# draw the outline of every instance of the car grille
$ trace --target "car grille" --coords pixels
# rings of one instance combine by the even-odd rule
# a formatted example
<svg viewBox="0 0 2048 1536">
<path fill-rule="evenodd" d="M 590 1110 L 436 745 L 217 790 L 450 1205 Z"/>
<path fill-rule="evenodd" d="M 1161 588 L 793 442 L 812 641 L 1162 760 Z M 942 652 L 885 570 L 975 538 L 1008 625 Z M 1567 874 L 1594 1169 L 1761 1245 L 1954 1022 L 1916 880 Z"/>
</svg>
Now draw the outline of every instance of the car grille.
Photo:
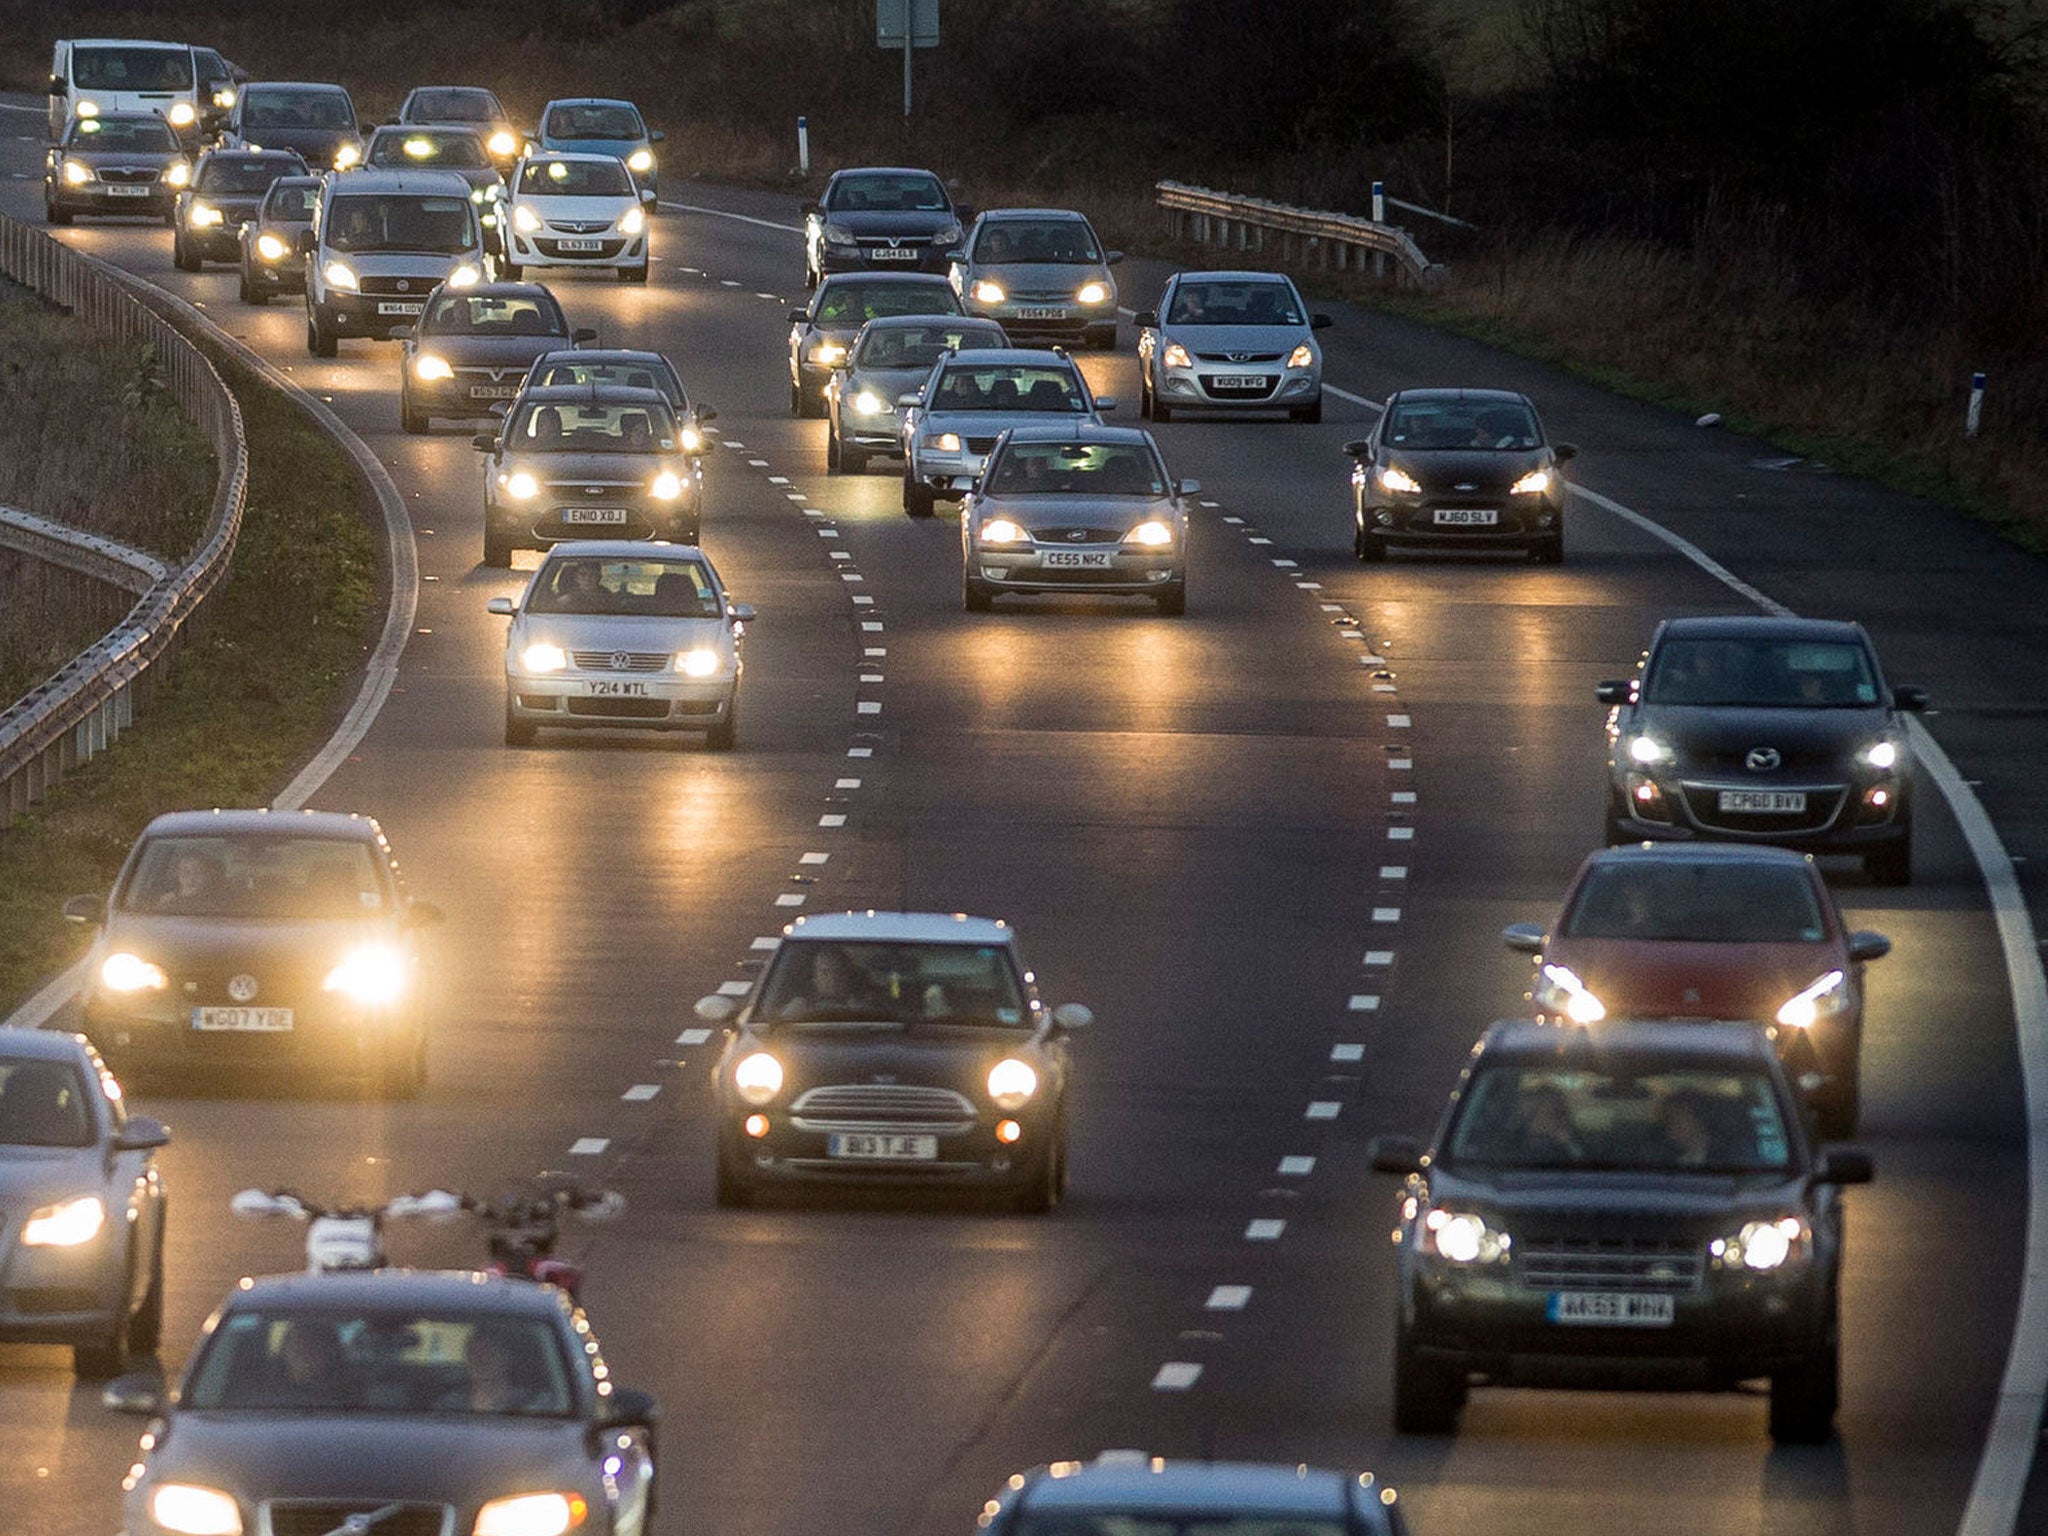
<svg viewBox="0 0 2048 1536">
<path fill-rule="evenodd" d="M 1195 354 L 1199 361 L 1220 364 L 1243 365 L 1271 364 L 1279 361 L 1285 355 L 1281 352 L 1235 355 L 1219 353 L 1207 354 L 1199 353 Z"/>
<path fill-rule="evenodd" d="M 266 1506 L 270 1536 L 330 1536 L 346 1524 L 351 1516 L 378 1517 L 365 1528 L 377 1536 L 448 1536 L 453 1522 L 453 1510 L 446 1505 L 405 1503 L 395 1506 L 368 1501 L 272 1502 Z"/>
<path fill-rule="evenodd" d="M 1517 1284 L 1541 1292 L 1558 1290 L 1681 1293 L 1699 1289 L 1705 1261 L 1699 1243 L 1693 1240 L 1549 1235 L 1536 1237 L 1515 1247 L 1513 1263 Z"/>
<path fill-rule="evenodd" d="M 649 673 L 665 671 L 672 662 L 671 653 L 640 653 L 597 650 L 577 650 L 570 653 L 574 665 L 580 670 Z"/>
<path fill-rule="evenodd" d="M 964 450 L 970 454 L 985 455 L 993 451 L 997 438 L 992 435 L 982 437 L 963 437 Z"/>
<path fill-rule="evenodd" d="M 580 236 L 603 234 L 611 228 L 611 220 L 593 221 L 548 220 L 548 229 L 567 235 Z"/>
<path fill-rule="evenodd" d="M 1042 543 L 1069 544 L 1120 544 L 1125 536 L 1124 529 L 1054 527 L 1030 530 L 1033 539 Z"/>
<path fill-rule="evenodd" d="M 1845 760 L 1847 755 L 1836 749 L 1822 747 L 1803 750 L 1795 748 L 1781 749 L 1777 773 L 1812 773 L 1824 780 L 1846 775 L 1852 771 Z M 1686 750 L 1683 761 L 1686 769 L 1701 773 L 1729 773 L 1747 777 L 1750 773 L 1746 760 L 1748 752 L 1755 747 L 1777 747 L 1767 736 L 1760 734 L 1757 740 L 1725 751 Z M 1739 787 L 1732 783 L 1726 787 Z"/>
<path fill-rule="evenodd" d="M 423 276 L 390 276 L 368 275 L 359 278 L 359 291 L 366 295 L 401 296 L 423 300 L 436 285 L 439 279 Z"/>
<path fill-rule="evenodd" d="M 1225 387 L 1206 377 L 1202 379 L 1203 388 L 1211 399 L 1222 401 L 1251 400 L 1262 400 L 1271 394 L 1276 381 L 1273 376 L 1255 375 L 1256 385 L 1249 387 L 1239 386 Z"/>
<path fill-rule="evenodd" d="M 849 1084 L 813 1088 L 800 1095 L 791 1108 L 792 1125 L 802 1131 L 916 1131 L 955 1133 L 969 1129 L 975 1120 L 975 1108 L 962 1094 L 946 1088 L 893 1084 Z"/>
<path fill-rule="evenodd" d="M 97 170 L 98 178 L 103 182 L 117 184 L 156 184 L 160 179 L 161 171 L 151 168 L 123 167 L 104 167 Z"/>
<path fill-rule="evenodd" d="M 568 713 L 579 716 L 626 719 L 665 719 L 669 712 L 668 701 L 659 699 L 594 698 L 572 697 L 566 701 Z"/>
<path fill-rule="evenodd" d="M 1805 833 L 1823 830 L 1837 818 L 1846 793 L 1843 786 L 1782 786 L 1778 783 L 1728 783 L 1702 784 L 1687 782 L 1681 786 L 1693 821 L 1701 827 L 1746 834 Z M 1718 807 L 1721 790 L 1773 790 L 1783 787 L 1802 790 L 1807 796 L 1805 812 L 1794 814 L 1749 814 L 1724 812 Z"/>
<path fill-rule="evenodd" d="M 580 249 L 565 252 L 558 240 L 541 237 L 535 239 L 534 243 L 543 256 L 558 259 L 585 260 L 599 262 L 617 257 L 625 247 L 626 241 L 614 239 L 602 240 L 596 250 Z"/>
</svg>

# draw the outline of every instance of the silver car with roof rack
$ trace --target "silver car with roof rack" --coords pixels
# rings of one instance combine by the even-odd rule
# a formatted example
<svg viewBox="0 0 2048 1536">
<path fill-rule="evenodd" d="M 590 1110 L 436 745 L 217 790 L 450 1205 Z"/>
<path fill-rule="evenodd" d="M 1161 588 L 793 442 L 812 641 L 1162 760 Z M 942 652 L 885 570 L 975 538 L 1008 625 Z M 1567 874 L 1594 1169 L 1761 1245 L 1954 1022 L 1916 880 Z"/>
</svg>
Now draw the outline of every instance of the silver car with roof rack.
<svg viewBox="0 0 2048 1536">
<path fill-rule="evenodd" d="M 972 488 L 999 436 L 1012 427 L 1080 420 L 1100 425 L 1102 414 L 1116 408 L 1115 397 L 1094 395 L 1079 367 L 1063 349 L 964 349 L 937 362 L 920 388 L 902 395 L 905 468 L 903 502 L 905 513 L 914 517 L 932 516 L 937 500 L 963 498 Z"/>
</svg>

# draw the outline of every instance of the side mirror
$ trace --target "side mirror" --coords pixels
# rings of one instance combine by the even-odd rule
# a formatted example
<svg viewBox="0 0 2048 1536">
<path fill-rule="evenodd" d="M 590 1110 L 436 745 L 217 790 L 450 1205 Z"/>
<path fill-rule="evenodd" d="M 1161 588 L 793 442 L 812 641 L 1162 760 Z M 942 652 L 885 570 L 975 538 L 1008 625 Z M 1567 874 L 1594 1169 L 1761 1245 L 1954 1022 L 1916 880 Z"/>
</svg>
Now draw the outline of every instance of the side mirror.
<svg viewBox="0 0 2048 1536">
<path fill-rule="evenodd" d="M 1176 491 L 1179 496 L 1186 497 L 1198 494 L 1202 488 L 1201 481 L 1194 479 L 1182 479 L 1176 483 Z"/>
<path fill-rule="evenodd" d="M 405 926 L 412 928 L 424 928 L 442 925 L 446 920 L 444 911 L 436 904 L 421 900 L 414 900 L 408 904 L 404 918 Z"/>
<path fill-rule="evenodd" d="M 1373 1138 L 1368 1145 L 1368 1158 L 1373 1172 L 1406 1176 L 1420 1172 L 1423 1164 L 1423 1152 L 1420 1144 L 1412 1137 L 1387 1135 Z"/>
<path fill-rule="evenodd" d="M 1891 942 L 1887 936 L 1876 931 L 1861 930 L 1850 933 L 1848 944 L 1850 959 L 1854 962 L 1867 962 L 1885 958 L 1891 951 Z"/>
<path fill-rule="evenodd" d="M 657 1426 L 662 1415 L 657 1399 L 647 1392 L 628 1388 L 615 1388 L 601 1407 L 600 1416 L 604 1427 L 612 1429 L 634 1427 L 651 1430 Z"/>
<path fill-rule="evenodd" d="M 916 408 L 921 405 L 922 397 L 920 392 L 907 392 L 899 395 L 896 402 L 899 407 L 906 408 Z"/>
<path fill-rule="evenodd" d="M 1569 461 L 1576 457 L 1579 451 L 1576 445 L 1571 443 L 1558 443 L 1553 445 L 1553 456 L 1554 462 L 1561 464 Z"/>
<path fill-rule="evenodd" d="M 1918 713 L 1923 711 L 1927 708 L 1929 700 L 1925 689 L 1917 686 L 1901 685 L 1893 688 L 1893 702 L 1896 709 L 1907 712 Z"/>
<path fill-rule="evenodd" d="M 1158 318 L 1156 312 L 1149 310 L 1138 312 L 1134 318 L 1134 324 L 1140 328 L 1156 328 L 1158 324 Z"/>
<path fill-rule="evenodd" d="M 802 309 L 791 309 L 788 316 L 790 323 L 797 325 L 804 325 L 809 323 L 809 311 Z"/>
<path fill-rule="evenodd" d="M 728 608 L 729 616 L 738 623 L 752 622 L 756 617 L 756 610 L 753 605 L 745 603 L 731 603 Z"/>
<path fill-rule="evenodd" d="M 1598 702 L 1610 705 L 1621 705 L 1630 702 L 1630 684 L 1625 680 L 1605 680 L 1596 684 L 1595 694 Z"/>
<path fill-rule="evenodd" d="M 117 1378 L 106 1385 L 101 1394 L 102 1405 L 112 1411 L 146 1417 L 158 1416 L 164 1405 L 164 1394 L 161 1382 L 153 1374 L 137 1372 Z"/>
<path fill-rule="evenodd" d="M 1322 313 L 1316 313 L 1311 316 L 1310 327 L 1312 331 L 1317 331 L 1331 328 L 1333 321 L 1329 315 Z"/>
<path fill-rule="evenodd" d="M 660 143 L 665 141 L 666 136 L 664 131 L 656 129 L 649 132 L 648 139 L 650 143 Z"/>
<path fill-rule="evenodd" d="M 729 1023 L 739 1012 L 739 1004 L 736 999 L 722 994 L 713 994 L 699 999 L 692 1009 L 698 1018 L 708 1023 L 723 1025 Z"/>
<path fill-rule="evenodd" d="M 716 409 L 705 406 L 700 406 L 695 409 L 695 418 L 699 424 L 707 424 L 718 419 L 718 413 Z"/>
<path fill-rule="evenodd" d="M 1078 1003 L 1065 1003 L 1053 1009 L 1052 1020 L 1057 1028 L 1064 1031 L 1075 1031 L 1085 1029 L 1094 1023 L 1094 1016 L 1091 1009 Z"/>
<path fill-rule="evenodd" d="M 945 252 L 944 260 L 950 264 L 964 264 L 968 261 L 964 250 L 955 249 Z"/>
<path fill-rule="evenodd" d="M 658 205 L 658 194 L 651 189 L 644 189 L 640 191 L 639 200 L 643 208 L 652 209 Z"/>
<path fill-rule="evenodd" d="M 1502 932 L 1502 939 L 1508 950 L 1537 956 L 1541 953 L 1544 945 L 1545 933 L 1541 926 L 1535 924 L 1519 923 L 1505 927 Z"/>
<path fill-rule="evenodd" d="M 484 452 L 494 452 L 499 444 L 496 434 L 485 432 L 472 435 L 472 445 L 476 450 Z"/>
<path fill-rule="evenodd" d="M 1104 265 L 1113 267 L 1122 263 L 1125 258 L 1125 252 L 1117 250 L 1112 250 L 1105 253 L 1104 258 Z"/>
<path fill-rule="evenodd" d="M 1859 1147 L 1839 1145 L 1823 1148 L 1816 1158 L 1812 1175 L 1816 1182 L 1846 1186 L 1871 1183 L 1874 1176 L 1874 1167 L 1870 1155 Z"/>
<path fill-rule="evenodd" d="M 969 223 L 977 216 L 979 209 L 974 205 L 956 203 L 953 210 L 956 217 L 962 224 Z"/>
<path fill-rule="evenodd" d="M 487 612 L 502 617 L 513 617 L 516 611 L 514 601 L 508 597 L 492 597 L 487 602 Z"/>
<path fill-rule="evenodd" d="M 598 339 L 599 333 L 595 328 L 583 327 L 572 330 L 572 344 L 578 345 Z"/>
<path fill-rule="evenodd" d="M 1108 412 L 1116 410 L 1119 404 L 1118 397 L 1107 395 L 1095 396 L 1094 407 L 1099 412 Z"/>
<path fill-rule="evenodd" d="M 69 91 L 69 82 L 64 76 L 54 74 L 49 77 L 48 84 L 48 93 L 62 95 Z"/>
<path fill-rule="evenodd" d="M 1343 452 L 1361 462 L 1369 462 L 1373 456 L 1372 446 L 1369 439 L 1358 439 L 1346 442 L 1343 446 Z"/>
<path fill-rule="evenodd" d="M 98 895 L 82 894 L 68 897 L 63 905 L 63 916 L 70 922 L 97 924 L 103 920 L 106 899 Z"/>
<path fill-rule="evenodd" d="M 131 1117 L 126 1126 L 113 1140 L 112 1145 L 116 1151 L 140 1151 L 153 1150 L 168 1145 L 171 1139 L 169 1130 L 162 1122 L 153 1118 L 139 1115 Z"/>
</svg>

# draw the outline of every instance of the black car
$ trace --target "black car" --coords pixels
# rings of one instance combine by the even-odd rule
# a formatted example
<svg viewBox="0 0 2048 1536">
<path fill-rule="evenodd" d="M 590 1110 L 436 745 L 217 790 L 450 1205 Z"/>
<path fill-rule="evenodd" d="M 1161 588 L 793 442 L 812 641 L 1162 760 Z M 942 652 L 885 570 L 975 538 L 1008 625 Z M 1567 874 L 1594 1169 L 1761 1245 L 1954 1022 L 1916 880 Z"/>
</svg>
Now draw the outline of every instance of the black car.
<svg viewBox="0 0 2048 1536">
<path fill-rule="evenodd" d="M 193 171 L 190 186 L 176 196 L 172 261 L 180 271 L 197 272 L 206 261 L 233 263 L 242 259 L 245 226 L 255 221 L 271 186 L 283 176 L 306 177 L 309 169 L 297 153 L 285 150 L 267 151 L 215 150 L 202 154 Z"/>
<path fill-rule="evenodd" d="M 1354 551 L 1360 561 L 1381 561 L 1392 543 L 1440 548 L 1521 548 L 1539 562 L 1555 564 L 1563 560 L 1565 485 L 1558 468 L 1578 452 L 1571 443 L 1550 444 L 1531 402 L 1516 392 L 1486 389 L 1414 389 L 1390 396 L 1371 436 L 1344 445 L 1353 459 Z"/>
<path fill-rule="evenodd" d="M 404 431 L 425 433 L 434 417 L 484 418 L 518 396 L 535 357 L 563 346 L 597 338 L 595 329 L 572 329 L 553 293 L 540 284 L 507 282 L 438 287 L 429 297 L 420 320 L 406 338 L 401 366 L 401 411 Z"/>
<path fill-rule="evenodd" d="M 190 180 L 192 166 L 177 135 L 162 117 L 151 114 L 110 114 L 73 118 L 61 141 L 47 151 L 43 181 L 46 218 L 51 225 L 69 225 L 79 214 L 143 216 L 173 222 L 176 195 Z"/>
<path fill-rule="evenodd" d="M 495 94 L 486 88 L 463 86 L 427 86 L 414 88 L 406 97 L 395 120 L 398 125 L 459 125 L 475 130 L 500 173 L 508 173 L 518 157 L 526 136 L 514 126 Z"/>
<path fill-rule="evenodd" d="M 723 994 L 699 1000 L 698 1016 L 726 1027 L 729 1037 L 713 1074 L 719 1103 L 716 1194 L 720 1205 L 747 1205 L 765 1185 L 797 1183 L 940 1184 L 997 1190 L 1031 1213 L 1052 1210 L 1066 1187 L 1067 1034 L 1092 1022 L 1090 1011 L 1073 1003 L 1051 1010 L 1040 999 L 1007 923 L 952 914 L 866 912 L 805 917 L 790 925 L 755 989 L 743 1003 Z"/>
<path fill-rule="evenodd" d="M 1394 1368 L 1394 1426 L 1405 1433 L 1450 1432 L 1472 1385 L 1622 1385 L 1654 1389 L 1731 1390 L 1750 1378 L 1770 1378 L 1770 1433 L 1783 1444 L 1826 1440 L 1838 1405 L 1839 1291 L 1844 1207 L 1838 1187 L 1871 1179 L 1868 1155 L 1844 1145 L 1813 1152 L 1767 1029 L 1755 1025 L 1632 1021 L 1585 1028 L 1516 1021 L 1493 1024 L 1473 1051 L 1428 1154 L 1407 1137 L 1378 1137 L 1369 1152 L 1376 1171 L 1406 1175 L 1394 1237 L 1400 1280 Z"/>
<path fill-rule="evenodd" d="M 1858 623 L 1769 617 L 1703 617 L 1661 623 L 1635 679 L 1603 681 L 1596 688 L 1599 701 L 1610 706 L 1606 836 L 1610 847 L 1626 841 L 1693 838 L 1770 843 L 1812 853 L 1857 854 L 1878 884 L 1907 885 L 1911 877 L 1911 752 L 1901 715 L 1926 708 L 1924 690 L 1887 684 L 1868 636 Z"/>
<path fill-rule="evenodd" d="M 319 178 L 308 176 L 282 176 L 272 183 L 253 219 L 243 225 L 240 234 L 240 297 L 244 303 L 263 305 L 275 293 L 303 293 L 305 284 L 301 237 L 310 232 L 320 185 Z"/>
<path fill-rule="evenodd" d="M 363 147 L 357 114 L 348 91 L 338 84 L 264 81 L 243 86 L 221 132 L 221 145 L 233 149 L 293 150 L 315 171 L 347 170 L 359 163 Z"/>
<path fill-rule="evenodd" d="M 831 177 L 818 203 L 805 209 L 805 286 L 814 288 L 828 273 L 856 271 L 898 271 L 946 273 L 964 235 L 963 222 L 973 217 L 973 208 L 954 204 L 944 184 L 929 170 L 898 168 L 841 169 Z"/>
<path fill-rule="evenodd" d="M 106 1405 L 154 1419 L 126 1485 L 126 1536 L 182 1536 L 194 1532 L 260 1532 L 278 1536 L 441 1536 L 501 1532 L 644 1536 L 652 1524 L 658 1407 L 649 1395 L 614 1385 L 589 1324 L 563 1290 L 527 1280 L 465 1273 L 378 1270 L 245 1279 L 211 1317 L 174 1397 L 166 1400 L 152 1377 L 123 1377 L 106 1388 Z"/>
<path fill-rule="evenodd" d="M 833 372 L 844 366 L 855 336 L 868 320 L 904 315 L 955 316 L 962 314 L 957 296 L 945 278 L 911 272 L 831 275 L 819 284 L 807 307 L 790 311 L 788 355 L 792 415 L 820 418 L 828 414 L 824 390 Z"/>
</svg>

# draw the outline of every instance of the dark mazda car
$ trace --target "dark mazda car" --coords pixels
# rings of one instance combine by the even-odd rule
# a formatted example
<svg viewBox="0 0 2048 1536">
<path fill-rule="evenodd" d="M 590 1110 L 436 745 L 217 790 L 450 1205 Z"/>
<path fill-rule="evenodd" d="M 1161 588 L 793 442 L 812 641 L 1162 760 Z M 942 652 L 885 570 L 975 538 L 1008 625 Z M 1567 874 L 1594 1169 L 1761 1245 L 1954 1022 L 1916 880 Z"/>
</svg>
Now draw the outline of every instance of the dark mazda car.
<svg viewBox="0 0 2048 1536">
<path fill-rule="evenodd" d="M 1854 1135 L 1858 1114 L 1865 964 L 1890 952 L 1884 934 L 1850 930 L 1811 856 L 1771 847 L 1642 843 L 1592 852 L 1572 882 L 1550 930 L 1535 924 L 1512 924 L 1502 935 L 1509 948 L 1535 957 L 1529 1000 L 1539 1021 L 1590 1025 L 1611 1017 L 1773 1022 L 1788 1073 L 1815 1105 L 1820 1135 L 1829 1140 Z"/>
<path fill-rule="evenodd" d="M 193 171 L 190 188 L 177 195 L 172 258 L 179 271 L 196 272 L 207 262 L 235 263 L 243 256 L 245 226 L 255 220 L 270 188 L 279 178 L 307 176 L 306 164 L 294 151 L 211 151 L 202 155 Z"/>
<path fill-rule="evenodd" d="M 699 1000 L 698 1016 L 727 1028 L 728 1038 L 718 1063 L 717 1199 L 721 1205 L 747 1205 L 764 1186 L 781 1183 L 949 1184 L 1002 1191 L 1026 1211 L 1048 1212 L 1065 1192 L 1068 1034 L 1093 1022 L 1089 1010 L 1074 1003 L 1048 1009 L 1019 955 L 1015 932 L 1005 923 L 953 914 L 866 912 L 805 917 L 789 925 L 756 988 L 743 1000 L 721 994 Z"/>
<path fill-rule="evenodd" d="M 860 168 L 839 170 L 830 179 L 818 203 L 806 209 L 805 233 L 806 287 L 815 287 L 826 274 L 854 271 L 895 271 L 945 273 L 964 235 L 963 222 L 973 216 L 972 208 L 955 205 L 941 180 L 928 170 L 897 168 Z"/>
<path fill-rule="evenodd" d="M 337 1536 L 645 1536 L 654 1506 L 656 1404 L 650 1396 L 614 1385 L 585 1316 L 555 1286 L 474 1273 L 377 1270 L 243 1280 L 213 1315 L 173 1397 L 166 1401 L 153 1377 L 123 1377 L 105 1390 L 107 1406 L 153 1418 L 141 1456 L 126 1480 L 126 1536 Z"/>
<path fill-rule="evenodd" d="M 1439 548 L 1521 548 L 1543 563 L 1563 560 L 1565 485 L 1558 468 L 1577 454 L 1571 443 L 1550 444 L 1532 404 L 1519 393 L 1486 389 L 1420 389 L 1399 391 L 1389 399 L 1371 436 L 1344 445 L 1353 459 L 1354 552 L 1361 561 L 1382 561 L 1390 544 Z"/>
<path fill-rule="evenodd" d="M 1911 755 L 1902 715 L 1926 707 L 1924 690 L 1887 684 L 1867 633 L 1856 623 L 1773 617 L 1708 617 L 1669 620 L 1660 625 L 1635 679 L 1601 682 L 1597 698 L 1610 707 L 1606 842 L 1707 839 L 1775 844 L 1809 852 L 1857 855 L 1878 884 L 1906 885 L 1911 879 Z"/>
<path fill-rule="evenodd" d="M 535 359 L 545 353 L 597 337 L 595 329 L 572 329 L 557 300 L 545 286 L 529 283 L 488 283 L 457 287 L 442 285 L 429 297 L 420 320 L 405 341 L 401 370 L 401 414 L 404 431 L 425 433 L 434 417 L 485 418 L 518 396 Z"/>
<path fill-rule="evenodd" d="M 1767 1031 L 1755 1025 L 1636 1022 L 1585 1029 L 1517 1021 L 1494 1024 L 1473 1051 L 1428 1154 L 1406 1137 L 1379 1137 L 1370 1148 L 1374 1170 L 1406 1176 L 1394 1232 L 1399 1276 L 1394 1366 L 1394 1424 L 1405 1433 L 1450 1432 L 1472 1385 L 1616 1385 L 1668 1390 L 1732 1390 L 1746 1380 L 1769 1377 L 1770 1433 L 1782 1444 L 1828 1439 L 1838 1402 L 1839 1290 L 1844 1210 L 1839 1187 L 1870 1180 L 1868 1155 L 1844 1145 L 1813 1152 Z"/>
</svg>

